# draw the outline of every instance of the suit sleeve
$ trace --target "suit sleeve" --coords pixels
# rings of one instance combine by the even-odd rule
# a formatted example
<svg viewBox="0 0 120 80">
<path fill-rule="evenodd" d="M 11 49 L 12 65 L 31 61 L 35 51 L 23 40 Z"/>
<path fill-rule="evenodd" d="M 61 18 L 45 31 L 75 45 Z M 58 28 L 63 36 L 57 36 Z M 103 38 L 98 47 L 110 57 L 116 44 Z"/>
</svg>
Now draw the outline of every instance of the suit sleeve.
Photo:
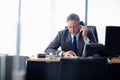
<svg viewBox="0 0 120 80">
<path fill-rule="evenodd" d="M 58 33 L 56 37 L 54 39 L 48 46 L 45 50 L 45 53 L 48 55 L 51 53 L 55 55 L 60 55 L 58 54 L 62 51 L 58 50 L 57 50 L 60 46 L 60 34 Z"/>
</svg>

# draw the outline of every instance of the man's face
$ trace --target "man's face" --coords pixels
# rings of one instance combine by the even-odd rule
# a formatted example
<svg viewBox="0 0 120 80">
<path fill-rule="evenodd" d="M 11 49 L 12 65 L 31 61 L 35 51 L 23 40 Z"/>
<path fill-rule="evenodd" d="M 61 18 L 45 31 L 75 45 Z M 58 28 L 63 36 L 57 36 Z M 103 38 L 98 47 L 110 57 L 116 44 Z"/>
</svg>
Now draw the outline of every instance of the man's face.
<svg viewBox="0 0 120 80">
<path fill-rule="evenodd" d="M 79 22 L 74 20 L 71 20 L 67 22 L 68 26 L 68 28 L 69 32 L 73 35 L 75 35 L 80 31 Z"/>
</svg>

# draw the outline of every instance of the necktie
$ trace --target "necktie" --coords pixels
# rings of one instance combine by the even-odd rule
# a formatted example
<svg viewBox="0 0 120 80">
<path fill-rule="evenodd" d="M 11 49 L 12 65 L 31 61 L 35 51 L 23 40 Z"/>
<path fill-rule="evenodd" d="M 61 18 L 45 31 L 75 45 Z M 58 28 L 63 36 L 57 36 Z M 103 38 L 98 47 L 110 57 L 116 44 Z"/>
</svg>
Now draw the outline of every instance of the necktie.
<svg viewBox="0 0 120 80">
<path fill-rule="evenodd" d="M 73 42 L 72 47 L 73 51 L 77 54 L 77 47 L 76 36 L 73 37 Z"/>
</svg>

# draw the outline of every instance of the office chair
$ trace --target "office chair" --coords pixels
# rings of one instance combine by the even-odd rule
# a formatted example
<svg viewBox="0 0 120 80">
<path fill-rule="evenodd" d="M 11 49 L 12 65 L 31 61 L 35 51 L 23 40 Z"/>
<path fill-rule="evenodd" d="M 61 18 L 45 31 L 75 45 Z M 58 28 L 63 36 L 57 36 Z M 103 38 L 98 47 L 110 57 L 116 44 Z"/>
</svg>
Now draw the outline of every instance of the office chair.
<svg viewBox="0 0 120 80">
<path fill-rule="evenodd" d="M 88 30 L 90 30 L 92 32 L 96 42 L 98 43 L 99 41 L 98 40 L 98 36 L 96 28 L 96 26 L 88 25 L 87 28 L 88 26 Z"/>
<path fill-rule="evenodd" d="M 105 39 L 105 47 L 106 53 L 108 57 L 120 57 L 120 38 L 118 36 L 120 33 L 120 26 L 106 26 L 106 30 Z"/>
</svg>

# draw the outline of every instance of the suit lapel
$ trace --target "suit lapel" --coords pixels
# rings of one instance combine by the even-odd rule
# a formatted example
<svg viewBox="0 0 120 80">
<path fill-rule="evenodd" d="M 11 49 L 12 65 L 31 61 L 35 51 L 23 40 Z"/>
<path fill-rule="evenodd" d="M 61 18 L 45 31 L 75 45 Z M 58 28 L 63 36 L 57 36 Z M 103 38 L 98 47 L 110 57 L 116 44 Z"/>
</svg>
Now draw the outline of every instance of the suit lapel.
<svg viewBox="0 0 120 80">
<path fill-rule="evenodd" d="M 69 47 L 69 50 L 72 50 L 72 40 L 71 35 L 68 30 L 67 32 L 65 41 L 67 45 L 66 45 L 68 49 Z"/>
<path fill-rule="evenodd" d="M 85 44 L 83 39 L 82 34 L 80 34 L 78 40 L 78 54 L 76 55 L 81 56 L 82 55 L 84 44 Z"/>
<path fill-rule="evenodd" d="M 66 35 L 64 42 L 65 40 L 65 45 L 63 46 L 67 46 L 65 48 L 65 52 L 66 51 L 72 50 L 72 42 L 71 33 L 70 35 L 69 31 L 67 31 L 65 37 Z M 78 51 L 77 55 L 80 56 L 82 55 L 83 48 L 85 43 L 84 42 L 82 35 L 83 34 L 80 34 L 78 40 Z"/>
</svg>

